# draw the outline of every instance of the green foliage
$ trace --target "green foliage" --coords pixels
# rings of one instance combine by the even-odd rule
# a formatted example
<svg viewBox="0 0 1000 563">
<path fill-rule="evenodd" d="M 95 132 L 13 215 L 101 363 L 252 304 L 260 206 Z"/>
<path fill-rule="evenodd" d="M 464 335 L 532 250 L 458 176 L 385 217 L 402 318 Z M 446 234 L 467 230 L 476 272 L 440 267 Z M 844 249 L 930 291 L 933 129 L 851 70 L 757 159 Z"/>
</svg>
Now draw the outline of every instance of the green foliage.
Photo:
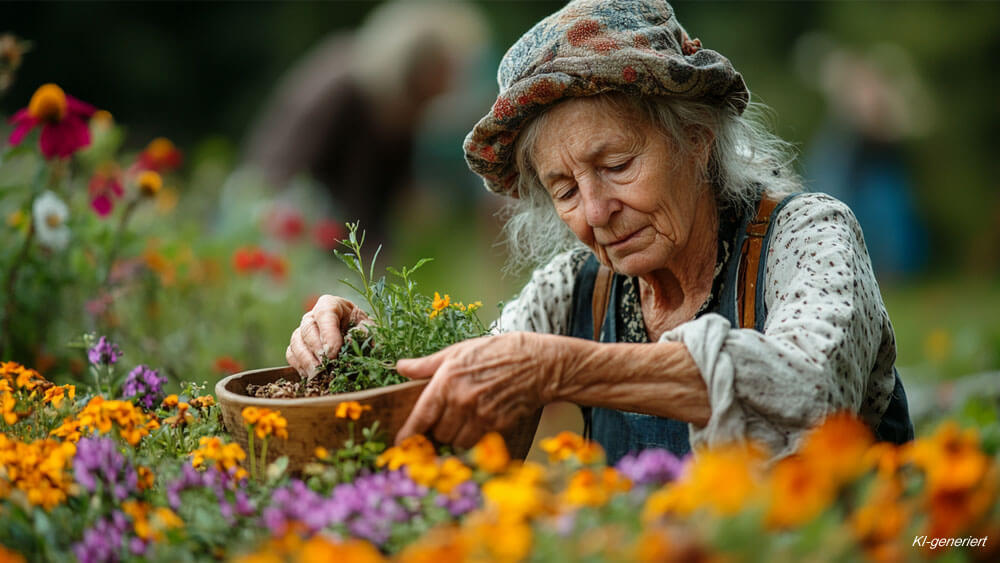
<svg viewBox="0 0 1000 563">
<path fill-rule="evenodd" d="M 363 297 L 367 304 L 372 324 L 352 327 L 336 359 L 327 359 L 321 369 L 334 375 L 330 385 L 331 392 L 347 392 L 383 386 L 407 381 L 393 369 L 398 359 L 421 357 L 431 354 L 460 341 L 485 335 L 488 331 L 476 313 L 481 304 L 451 303 L 449 296 L 432 298 L 419 292 L 412 275 L 431 260 L 427 258 L 419 260 L 412 267 L 386 268 L 392 278 L 382 277 L 375 281 L 374 268 L 381 247 L 377 249 L 366 267 L 362 253 L 365 233 L 358 234 L 358 223 L 348 224 L 348 239 L 342 242 L 348 251 L 335 250 L 335 254 L 357 278 L 356 283 L 346 279 L 341 281 Z"/>
</svg>

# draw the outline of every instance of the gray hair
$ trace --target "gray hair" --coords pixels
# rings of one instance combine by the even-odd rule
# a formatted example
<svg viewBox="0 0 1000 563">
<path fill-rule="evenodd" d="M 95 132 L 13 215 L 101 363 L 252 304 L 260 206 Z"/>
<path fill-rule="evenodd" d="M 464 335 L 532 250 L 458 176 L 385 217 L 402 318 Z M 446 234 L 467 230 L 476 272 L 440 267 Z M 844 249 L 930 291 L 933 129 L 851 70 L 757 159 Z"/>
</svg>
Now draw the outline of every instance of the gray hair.
<svg viewBox="0 0 1000 563">
<path fill-rule="evenodd" d="M 763 104 L 751 103 L 742 115 L 729 106 L 720 107 L 695 101 L 664 97 L 632 96 L 615 92 L 598 95 L 592 98 L 628 123 L 635 124 L 637 119 L 653 126 L 673 142 L 681 156 L 689 155 L 705 137 L 711 138 L 711 152 L 703 174 L 709 185 L 713 186 L 718 206 L 741 213 L 751 208 L 764 187 L 778 195 L 802 191 L 802 183 L 790 166 L 795 156 L 793 147 L 770 132 L 765 125 L 769 110 Z M 506 271 L 516 272 L 543 264 L 560 252 L 584 247 L 557 214 L 550 196 L 538 178 L 532 159 L 539 132 L 554 104 L 534 118 L 522 129 L 515 146 L 515 160 L 519 175 L 515 198 L 511 198 L 503 212 L 507 218 L 504 228 L 509 255 Z M 703 138 L 692 138 L 691 130 Z"/>
</svg>

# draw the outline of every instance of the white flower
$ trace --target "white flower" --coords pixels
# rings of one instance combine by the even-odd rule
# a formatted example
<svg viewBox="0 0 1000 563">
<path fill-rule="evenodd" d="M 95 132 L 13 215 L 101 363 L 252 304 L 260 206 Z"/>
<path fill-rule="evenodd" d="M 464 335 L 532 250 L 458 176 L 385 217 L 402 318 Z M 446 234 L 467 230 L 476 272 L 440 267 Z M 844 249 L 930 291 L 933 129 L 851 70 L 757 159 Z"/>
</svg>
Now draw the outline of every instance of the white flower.
<svg viewBox="0 0 1000 563">
<path fill-rule="evenodd" d="M 34 201 L 33 208 L 34 227 L 40 244 L 45 247 L 58 251 L 66 247 L 70 236 L 70 230 L 65 224 L 68 217 L 68 207 L 57 195 L 50 191 L 45 191 Z"/>
</svg>

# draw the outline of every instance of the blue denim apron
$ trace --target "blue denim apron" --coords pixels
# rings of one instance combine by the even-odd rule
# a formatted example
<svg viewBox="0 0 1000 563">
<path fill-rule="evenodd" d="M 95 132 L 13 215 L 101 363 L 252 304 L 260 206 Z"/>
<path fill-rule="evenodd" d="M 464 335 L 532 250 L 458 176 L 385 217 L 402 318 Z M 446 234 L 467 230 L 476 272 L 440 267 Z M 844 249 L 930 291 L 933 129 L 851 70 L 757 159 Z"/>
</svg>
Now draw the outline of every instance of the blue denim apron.
<svg viewBox="0 0 1000 563">
<path fill-rule="evenodd" d="M 608 465 L 613 465 L 624 455 L 650 448 L 664 448 L 681 457 L 691 451 L 687 423 L 672 419 L 599 407 L 581 407 L 583 411 L 585 436 L 596 441 L 604 448 Z M 592 298 L 596 276 L 600 266 L 595 256 L 591 255 L 576 276 L 573 297 L 574 302 L 569 335 L 590 340 L 594 335 L 593 325 Z M 709 307 L 699 314 L 717 313 L 727 318 L 733 327 L 740 327 L 737 311 L 737 277 L 739 273 L 740 249 L 746 236 L 747 226 L 752 217 L 752 213 L 744 217 L 737 229 L 733 249 L 723 269 L 724 280 L 721 292 Z M 888 407 L 875 433 L 878 440 L 902 443 L 913 439 L 913 427 L 909 417 L 905 392 L 897 372 L 894 389 Z M 615 274 L 612 280 L 609 302 L 600 335 L 600 342 L 626 342 L 622 309 L 624 275 Z M 762 332 L 766 317 L 764 265 L 758 271 L 755 330 Z M 761 256 L 766 257 L 774 223 L 772 220 L 763 241 Z M 773 211 L 773 218 L 793 196 L 784 199 Z M 638 342 L 649 342 L 647 337 Z"/>
</svg>

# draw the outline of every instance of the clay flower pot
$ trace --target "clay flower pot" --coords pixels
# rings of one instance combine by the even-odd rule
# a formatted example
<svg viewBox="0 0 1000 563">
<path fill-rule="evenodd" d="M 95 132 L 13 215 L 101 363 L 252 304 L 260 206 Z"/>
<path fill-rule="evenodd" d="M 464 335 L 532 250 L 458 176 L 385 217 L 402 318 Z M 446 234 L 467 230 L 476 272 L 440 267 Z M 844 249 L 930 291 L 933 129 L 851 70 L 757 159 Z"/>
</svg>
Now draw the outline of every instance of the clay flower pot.
<svg viewBox="0 0 1000 563">
<path fill-rule="evenodd" d="M 370 425 L 377 419 L 390 446 L 426 385 L 426 380 L 414 381 L 368 390 L 317 397 L 272 399 L 251 397 L 245 393 L 249 384 L 264 384 L 283 379 L 298 382 L 299 376 L 293 368 L 287 366 L 247 371 L 228 376 L 217 383 L 215 391 L 226 428 L 243 448 L 248 451 L 247 430 L 242 418 L 242 410 L 247 406 L 264 407 L 279 411 L 287 421 L 288 440 L 270 436 L 268 444 L 268 463 L 283 455 L 289 457 L 289 469 L 297 471 L 314 458 L 315 448 L 321 446 L 332 451 L 338 450 L 349 437 L 347 419 L 336 418 L 334 413 L 338 404 L 353 400 L 369 407 L 354 424 L 356 440 L 361 438 L 361 429 Z M 538 420 L 536 416 L 503 434 L 512 457 L 524 458 L 530 448 Z M 258 440 L 256 454 L 260 452 Z"/>
</svg>

